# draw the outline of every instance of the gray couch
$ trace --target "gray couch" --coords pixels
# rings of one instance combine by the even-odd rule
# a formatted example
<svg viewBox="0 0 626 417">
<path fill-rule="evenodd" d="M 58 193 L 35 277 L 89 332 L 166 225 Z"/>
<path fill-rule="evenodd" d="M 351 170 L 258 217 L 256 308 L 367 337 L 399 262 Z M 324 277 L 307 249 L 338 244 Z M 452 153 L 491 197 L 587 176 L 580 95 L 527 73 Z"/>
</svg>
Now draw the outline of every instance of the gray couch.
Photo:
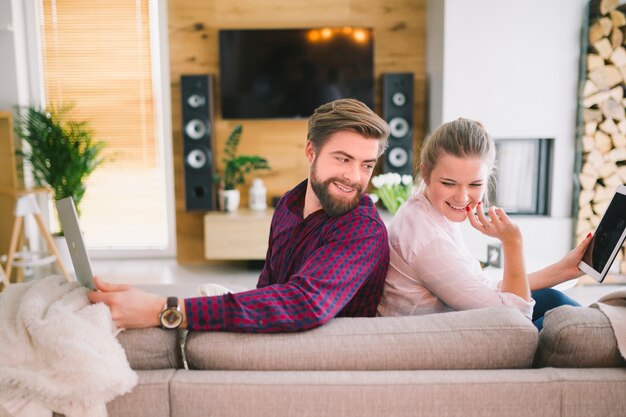
<svg viewBox="0 0 626 417">
<path fill-rule="evenodd" d="M 516 310 L 504 307 L 415 317 L 387 318 L 338 318 L 319 328 L 302 333 L 262 335 L 202 332 L 190 332 L 185 349 L 189 370 L 183 369 L 175 333 L 156 329 L 126 331 L 119 336 L 132 367 L 138 371 L 139 383 L 130 393 L 108 403 L 110 417 L 279 416 L 464 416 L 516 416 L 525 417 L 548 416 L 626 416 L 626 363 L 618 354 L 616 341 L 607 318 L 597 309 L 562 307 L 552 311 L 546 316 L 544 329 L 539 335 L 533 325 Z"/>
</svg>

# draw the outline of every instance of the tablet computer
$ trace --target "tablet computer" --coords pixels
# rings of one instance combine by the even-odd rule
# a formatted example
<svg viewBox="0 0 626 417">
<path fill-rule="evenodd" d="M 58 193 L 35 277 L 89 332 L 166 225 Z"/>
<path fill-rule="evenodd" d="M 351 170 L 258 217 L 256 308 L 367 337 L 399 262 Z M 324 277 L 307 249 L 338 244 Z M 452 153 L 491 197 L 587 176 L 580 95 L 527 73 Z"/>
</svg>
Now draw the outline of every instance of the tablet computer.
<svg viewBox="0 0 626 417">
<path fill-rule="evenodd" d="M 607 274 L 617 254 L 624 242 L 626 235 L 626 186 L 622 185 L 617 188 L 616 192 L 598 226 L 595 233 L 578 266 L 581 270 L 597 281 L 602 282 Z"/>
<path fill-rule="evenodd" d="M 91 289 L 95 289 L 95 285 L 93 281 L 93 276 L 90 263 L 84 243 L 82 234 L 79 226 L 76 208 L 72 196 L 55 201 L 61 225 L 68 247 L 70 255 L 78 281 L 86 287 Z"/>
</svg>

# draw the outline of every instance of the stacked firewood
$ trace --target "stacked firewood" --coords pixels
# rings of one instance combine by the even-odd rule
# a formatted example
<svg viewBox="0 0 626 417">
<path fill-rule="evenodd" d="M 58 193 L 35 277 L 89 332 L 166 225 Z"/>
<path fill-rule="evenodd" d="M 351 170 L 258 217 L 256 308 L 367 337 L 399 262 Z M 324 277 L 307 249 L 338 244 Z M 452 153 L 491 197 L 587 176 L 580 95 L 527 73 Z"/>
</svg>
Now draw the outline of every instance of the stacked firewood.
<svg viewBox="0 0 626 417">
<path fill-rule="evenodd" d="M 599 16 L 589 21 L 589 44 L 587 52 L 587 75 L 583 92 L 583 107 L 584 131 L 582 140 L 583 160 L 582 168 L 579 175 L 580 185 L 577 231 L 578 240 L 582 239 L 590 232 L 595 230 L 611 199 L 617 186 L 626 183 L 626 100 L 624 96 L 626 85 L 626 44 L 624 34 L 626 30 L 626 6 L 621 6 L 619 0 L 601 0 L 599 4 Z M 626 250 L 623 246 L 616 260 L 619 264 L 620 273 L 626 274 Z M 591 1 L 589 6 L 598 8 L 598 2 Z M 590 15 L 597 15 L 591 10 Z"/>
</svg>

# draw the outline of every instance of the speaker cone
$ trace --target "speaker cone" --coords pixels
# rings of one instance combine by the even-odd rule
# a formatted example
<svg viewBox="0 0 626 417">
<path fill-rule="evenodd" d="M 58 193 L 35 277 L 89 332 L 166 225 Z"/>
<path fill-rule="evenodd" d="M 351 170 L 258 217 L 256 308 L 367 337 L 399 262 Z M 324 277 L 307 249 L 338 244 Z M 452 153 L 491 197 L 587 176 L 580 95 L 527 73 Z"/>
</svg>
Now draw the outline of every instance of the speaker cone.
<svg viewBox="0 0 626 417">
<path fill-rule="evenodd" d="M 198 169 L 202 168 L 207 165 L 209 157 L 205 151 L 199 149 L 195 149 L 188 153 L 186 160 L 187 165 L 194 169 Z"/>
<path fill-rule="evenodd" d="M 397 147 L 389 150 L 388 156 L 389 164 L 394 167 L 401 167 L 405 166 L 408 162 L 409 156 L 406 150 L 402 148 Z"/>
<path fill-rule="evenodd" d="M 192 94 L 187 100 L 187 102 L 191 108 L 197 108 L 205 105 L 206 103 L 206 97 L 203 96 L 198 94 Z"/>
<path fill-rule="evenodd" d="M 403 93 L 397 92 L 392 95 L 392 102 L 395 106 L 402 107 L 406 102 L 406 97 Z"/>
<path fill-rule="evenodd" d="M 406 136 L 409 132 L 409 124 L 405 118 L 399 117 L 394 117 L 389 123 L 391 136 L 401 138 Z"/>
<path fill-rule="evenodd" d="M 188 137 L 192 139 L 196 140 L 204 138 L 208 131 L 207 124 L 203 120 L 199 119 L 192 119 L 187 123 L 185 127 L 185 131 Z"/>
</svg>

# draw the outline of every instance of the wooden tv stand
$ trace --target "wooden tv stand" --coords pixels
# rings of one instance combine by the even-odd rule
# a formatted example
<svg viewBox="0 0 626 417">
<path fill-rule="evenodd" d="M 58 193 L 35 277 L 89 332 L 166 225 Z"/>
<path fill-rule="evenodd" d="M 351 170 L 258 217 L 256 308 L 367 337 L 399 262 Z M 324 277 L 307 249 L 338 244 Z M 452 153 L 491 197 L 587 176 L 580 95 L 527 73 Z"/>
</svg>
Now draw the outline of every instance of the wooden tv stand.
<svg viewBox="0 0 626 417">
<path fill-rule="evenodd" d="M 205 258 L 209 260 L 264 260 L 267 252 L 270 226 L 273 213 L 273 209 L 268 209 L 264 211 L 252 211 L 246 208 L 241 208 L 232 213 L 220 212 L 209 212 L 204 217 L 204 234 Z"/>
</svg>

